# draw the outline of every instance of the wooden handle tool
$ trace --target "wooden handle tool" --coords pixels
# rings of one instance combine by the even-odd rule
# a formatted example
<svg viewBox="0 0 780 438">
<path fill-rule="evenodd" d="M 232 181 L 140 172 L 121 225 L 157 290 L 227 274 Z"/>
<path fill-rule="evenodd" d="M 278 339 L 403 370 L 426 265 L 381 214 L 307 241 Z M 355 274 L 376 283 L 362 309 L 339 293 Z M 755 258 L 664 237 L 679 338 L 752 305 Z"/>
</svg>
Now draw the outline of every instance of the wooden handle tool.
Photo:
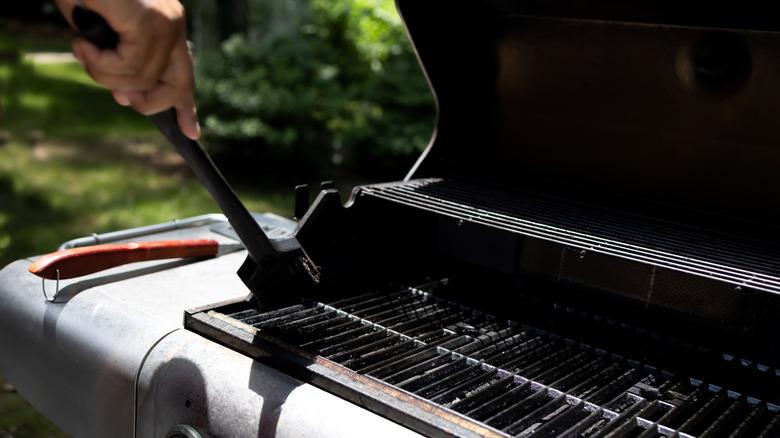
<svg viewBox="0 0 780 438">
<path fill-rule="evenodd" d="M 215 240 L 207 239 L 194 239 L 192 240 L 179 240 L 136 242 L 116 244 L 106 244 L 75 248 L 58 251 L 41 257 L 34 262 L 27 270 L 33 274 L 46 279 L 69 279 L 101 271 L 114 267 L 136 262 L 175 258 L 204 257 L 217 257 L 224 254 L 240 250 L 244 248 L 241 243 L 227 244 L 221 244 Z"/>
</svg>

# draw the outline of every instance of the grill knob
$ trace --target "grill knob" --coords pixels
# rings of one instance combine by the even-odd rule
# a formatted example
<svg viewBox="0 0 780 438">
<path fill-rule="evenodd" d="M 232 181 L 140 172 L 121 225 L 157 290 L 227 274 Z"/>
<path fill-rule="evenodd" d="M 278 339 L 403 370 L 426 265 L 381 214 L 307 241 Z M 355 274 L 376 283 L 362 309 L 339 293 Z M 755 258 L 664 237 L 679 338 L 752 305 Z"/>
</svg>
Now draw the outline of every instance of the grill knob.
<svg viewBox="0 0 780 438">
<path fill-rule="evenodd" d="M 171 429 L 166 436 L 166 438 L 208 438 L 203 435 L 195 428 L 189 425 L 183 424 L 179 424 Z"/>
</svg>

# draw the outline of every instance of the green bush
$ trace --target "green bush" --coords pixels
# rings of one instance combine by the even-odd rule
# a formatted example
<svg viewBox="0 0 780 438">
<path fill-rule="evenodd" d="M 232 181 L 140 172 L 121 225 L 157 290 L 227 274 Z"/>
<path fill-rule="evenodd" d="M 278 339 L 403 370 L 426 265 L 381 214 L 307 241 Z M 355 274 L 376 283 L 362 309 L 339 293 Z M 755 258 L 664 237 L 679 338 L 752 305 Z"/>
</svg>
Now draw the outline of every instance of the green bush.
<svg viewBox="0 0 780 438">
<path fill-rule="evenodd" d="M 252 17 L 249 35 L 237 35 L 224 42 L 219 49 L 204 53 L 199 58 L 199 103 L 209 141 L 226 155 L 242 160 L 260 158 L 267 163 L 294 163 L 305 171 L 331 172 L 334 167 L 349 170 L 372 168 L 377 171 L 402 171 L 397 167 L 408 167 L 416 154 L 427 144 L 432 131 L 435 112 L 432 97 L 391 1 L 381 0 L 299 0 L 296 8 L 286 7 L 282 14 L 273 2 L 250 2 Z"/>
</svg>

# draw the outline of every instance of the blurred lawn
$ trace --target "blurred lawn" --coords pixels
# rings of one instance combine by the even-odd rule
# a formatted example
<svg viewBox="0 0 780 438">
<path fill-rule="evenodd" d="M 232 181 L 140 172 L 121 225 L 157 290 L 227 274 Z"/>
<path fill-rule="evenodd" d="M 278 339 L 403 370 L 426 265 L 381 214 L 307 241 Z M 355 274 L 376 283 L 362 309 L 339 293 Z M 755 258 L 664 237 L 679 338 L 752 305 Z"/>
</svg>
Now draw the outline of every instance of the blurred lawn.
<svg viewBox="0 0 780 438">
<path fill-rule="evenodd" d="M 171 220 L 219 210 L 205 191 L 194 179 L 176 154 L 144 118 L 116 105 L 108 92 L 94 85 L 75 62 L 46 64 L 23 61 L 17 64 L 0 64 L 0 267 L 16 259 L 53 250 L 62 242 L 80 236 Z M 60 437 L 65 436 L 38 414 L 17 394 L 0 379 L 0 437 Z M 252 211 L 270 211 L 289 215 L 292 199 L 287 190 L 263 190 L 254 186 L 238 192 Z M 67 50 L 67 43 L 55 42 L 48 43 L 22 37 L 11 38 L 0 34 L 0 50 L 12 47 L 25 47 L 29 50 Z"/>
<path fill-rule="evenodd" d="M 77 63 L 36 64 L 24 63 L 14 66 L 0 66 L 0 90 L 1 104 L 0 135 L 5 136 L 5 144 L 0 147 L 0 266 L 20 257 L 52 250 L 65 240 L 79 236 L 170 220 L 219 210 L 205 191 L 191 175 L 183 163 L 145 118 L 115 104 L 108 92 L 92 84 Z M 251 210 L 288 214 L 291 200 L 286 190 L 264 190 L 238 190 Z"/>
</svg>

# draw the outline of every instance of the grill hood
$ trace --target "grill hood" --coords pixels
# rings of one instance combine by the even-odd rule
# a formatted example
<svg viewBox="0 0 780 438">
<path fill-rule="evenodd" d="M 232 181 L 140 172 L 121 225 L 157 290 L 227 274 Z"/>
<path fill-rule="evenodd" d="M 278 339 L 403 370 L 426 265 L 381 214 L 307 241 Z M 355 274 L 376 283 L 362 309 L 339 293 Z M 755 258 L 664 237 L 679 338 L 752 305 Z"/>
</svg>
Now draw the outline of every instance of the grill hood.
<svg viewBox="0 0 780 438">
<path fill-rule="evenodd" d="M 445 14 L 436 3 L 398 0 L 397 4 L 438 102 L 438 117 L 434 139 L 408 176 L 413 177 L 455 178 L 496 184 L 516 190 L 538 193 L 745 238 L 779 243 L 780 205 L 780 136 L 774 128 L 776 114 L 780 113 L 780 91 L 776 79 L 780 73 L 780 35 L 761 4 L 713 2 L 663 2 L 497 1 L 491 0 L 449 3 Z"/>
</svg>

